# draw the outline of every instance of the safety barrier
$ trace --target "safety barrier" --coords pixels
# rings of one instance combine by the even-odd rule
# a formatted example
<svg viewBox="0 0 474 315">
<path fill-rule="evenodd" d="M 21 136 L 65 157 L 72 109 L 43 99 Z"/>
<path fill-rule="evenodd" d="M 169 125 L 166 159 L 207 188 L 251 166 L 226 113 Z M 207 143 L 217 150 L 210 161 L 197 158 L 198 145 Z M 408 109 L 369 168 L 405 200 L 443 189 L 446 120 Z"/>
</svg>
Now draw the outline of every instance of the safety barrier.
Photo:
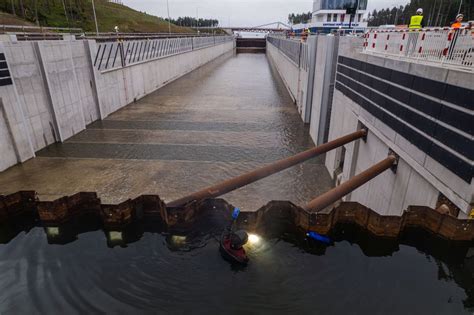
<svg viewBox="0 0 474 315">
<path fill-rule="evenodd" d="M 140 62 L 147 61 L 170 56 L 187 52 L 228 42 L 233 40 L 233 36 L 214 36 L 210 37 L 201 37 L 175 38 L 135 40 L 99 43 L 94 61 L 94 67 L 101 71 L 115 69 Z"/>
<path fill-rule="evenodd" d="M 277 36 L 268 36 L 267 41 L 276 47 L 293 62 L 299 67 L 300 65 L 300 56 L 302 48 L 302 43 L 298 40 L 287 39 Z"/>
<path fill-rule="evenodd" d="M 363 50 L 367 53 L 379 54 L 396 57 L 402 59 L 408 59 L 420 61 L 434 62 L 444 66 L 462 68 L 468 70 L 474 71 L 474 31 L 467 29 L 433 28 L 434 29 L 412 30 L 407 29 L 391 30 L 372 29 L 365 33 L 364 38 Z"/>
</svg>

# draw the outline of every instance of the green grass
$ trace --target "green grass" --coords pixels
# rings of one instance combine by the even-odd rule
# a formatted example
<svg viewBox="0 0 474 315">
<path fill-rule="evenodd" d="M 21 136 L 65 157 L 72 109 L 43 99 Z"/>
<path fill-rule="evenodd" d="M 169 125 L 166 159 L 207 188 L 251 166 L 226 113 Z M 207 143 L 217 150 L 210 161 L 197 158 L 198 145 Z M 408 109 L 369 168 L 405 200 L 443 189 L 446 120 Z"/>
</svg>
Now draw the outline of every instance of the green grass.
<svg viewBox="0 0 474 315">
<path fill-rule="evenodd" d="M 36 21 L 33 0 L 23 0 L 25 8 L 25 21 L 34 23 L 38 22 L 41 26 L 60 27 L 78 27 L 88 32 L 95 32 L 95 27 L 91 0 L 80 0 L 76 1 L 64 0 L 67 6 L 68 20 L 65 16 L 62 0 L 38 0 L 38 21 Z M 134 10 L 126 6 L 108 2 L 105 0 L 95 0 L 97 18 L 100 32 L 113 32 L 116 25 L 121 32 L 168 32 L 168 22 L 158 17 Z M 11 0 L 0 0 L 0 11 L 7 13 L 12 13 L 11 6 Z M 191 28 L 181 27 L 171 24 L 171 31 L 175 33 L 190 33 L 194 32 Z M 2 18 L 0 24 L 12 24 L 20 19 L 10 18 Z M 17 17 L 23 17 L 19 9 L 18 0 L 16 0 L 15 11 Z M 4 14 L 0 16 L 6 17 L 8 15 Z"/>
</svg>

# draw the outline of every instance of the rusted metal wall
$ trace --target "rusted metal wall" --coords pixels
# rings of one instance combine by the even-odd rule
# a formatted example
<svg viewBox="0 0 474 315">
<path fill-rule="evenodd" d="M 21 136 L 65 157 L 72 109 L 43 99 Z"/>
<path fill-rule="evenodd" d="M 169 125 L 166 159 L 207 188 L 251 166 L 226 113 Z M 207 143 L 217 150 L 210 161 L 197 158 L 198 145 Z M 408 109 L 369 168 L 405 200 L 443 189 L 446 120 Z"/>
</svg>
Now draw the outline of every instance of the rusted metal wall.
<svg viewBox="0 0 474 315">
<path fill-rule="evenodd" d="M 221 199 L 212 199 L 191 203 L 184 207 L 172 208 L 167 208 L 164 202 L 157 195 L 143 195 L 116 205 L 102 204 L 96 193 L 83 192 L 70 196 L 63 197 L 54 201 L 39 201 L 34 191 L 24 191 L 0 197 L 0 224 L 8 224 L 29 217 L 37 218 L 39 226 L 58 226 L 84 215 L 93 215 L 101 221 L 104 230 L 121 230 L 133 223 L 145 220 L 156 220 L 170 228 L 176 228 L 190 225 L 203 214 L 213 208 L 218 207 L 222 210 L 231 212 L 233 206 Z M 312 230 L 322 234 L 326 234 L 339 223 L 354 223 L 376 236 L 395 238 L 406 228 L 418 228 L 427 230 L 443 238 L 458 241 L 474 241 L 474 221 L 457 219 L 447 214 L 442 214 L 430 208 L 417 206 L 410 207 L 400 216 L 383 216 L 358 203 L 352 202 L 344 202 L 327 212 L 309 212 L 289 202 L 283 201 L 273 201 L 254 212 L 243 213 L 240 219 L 240 224 L 249 229 L 256 229 L 261 225 L 270 222 L 283 220 L 299 228 L 306 230 Z"/>
</svg>

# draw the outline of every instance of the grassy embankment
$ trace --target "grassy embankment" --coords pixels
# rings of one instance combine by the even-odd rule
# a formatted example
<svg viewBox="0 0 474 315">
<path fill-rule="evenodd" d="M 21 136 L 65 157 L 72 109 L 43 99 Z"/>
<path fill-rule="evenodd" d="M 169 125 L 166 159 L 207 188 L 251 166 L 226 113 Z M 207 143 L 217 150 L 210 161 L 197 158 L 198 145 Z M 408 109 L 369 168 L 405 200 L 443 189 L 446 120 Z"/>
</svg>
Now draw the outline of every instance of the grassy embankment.
<svg viewBox="0 0 474 315">
<path fill-rule="evenodd" d="M 62 0 L 38 0 L 37 10 L 36 11 L 35 0 L 23 0 L 23 10 L 21 10 L 20 1 L 13 0 L 15 7 L 15 15 L 13 15 L 12 4 L 12 0 L 0 0 L 0 24 L 17 25 L 37 25 L 53 27 L 77 27 L 82 29 L 87 32 L 93 32 L 95 29 L 91 0 L 85 0 L 65 1 L 67 14 L 66 19 Z M 148 14 L 134 10 L 126 6 L 109 2 L 105 0 L 95 0 L 97 18 L 100 32 L 113 32 L 116 25 L 121 32 L 168 32 L 168 22 L 161 18 Z M 171 24 L 171 31 L 175 33 L 190 33 L 194 32 L 192 29 Z"/>
</svg>

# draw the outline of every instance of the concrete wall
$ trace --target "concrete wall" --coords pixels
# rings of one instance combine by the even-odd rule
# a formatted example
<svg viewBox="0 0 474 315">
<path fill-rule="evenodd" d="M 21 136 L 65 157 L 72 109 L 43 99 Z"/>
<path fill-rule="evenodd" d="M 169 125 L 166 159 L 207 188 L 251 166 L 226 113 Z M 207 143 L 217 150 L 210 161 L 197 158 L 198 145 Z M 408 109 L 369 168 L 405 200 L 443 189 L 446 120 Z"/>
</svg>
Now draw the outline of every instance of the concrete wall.
<svg viewBox="0 0 474 315">
<path fill-rule="evenodd" d="M 97 92 L 94 85 L 94 75 L 92 71 L 92 60 L 89 58 L 90 54 L 88 45 L 84 45 L 81 41 L 71 41 L 72 56 L 75 74 L 76 74 L 78 87 L 79 97 L 83 109 L 85 125 L 87 125 L 101 118 L 97 101 Z"/>
<path fill-rule="evenodd" d="M 267 43 L 267 56 L 269 60 L 278 72 L 285 85 L 287 88 L 290 95 L 295 102 L 297 98 L 298 94 L 299 71 L 299 67 L 286 56 L 282 53 L 274 46 L 270 43 Z"/>
<path fill-rule="evenodd" d="M 308 39 L 311 48 L 315 50 L 314 63 L 314 77 L 312 89 L 312 96 L 310 102 L 311 119 L 310 122 L 310 134 L 314 142 L 319 145 L 327 141 L 329 129 L 330 115 L 332 104 L 332 100 L 334 85 L 335 70 L 337 61 L 337 54 L 339 37 L 333 36 L 313 36 Z"/>
<path fill-rule="evenodd" d="M 117 110 L 227 52 L 234 50 L 234 42 L 228 42 L 209 47 L 131 65 L 124 68 L 100 72 L 92 66 L 96 50 L 96 41 L 83 41 L 68 39 L 58 41 L 16 42 L 13 36 L 10 41 L 0 42 L 0 57 L 7 59 L 2 64 L 7 64 L 12 80 L 11 84 L 0 85 L 0 171 L 35 156 L 35 152 L 57 141 L 63 141 L 85 129 L 86 125 L 98 119 L 102 119 Z"/>
<path fill-rule="evenodd" d="M 464 218 L 469 214 L 474 203 L 473 162 L 473 113 L 474 81 L 472 73 L 462 72 L 454 69 L 369 55 L 362 52 L 363 39 L 354 37 L 312 36 L 308 39 L 309 55 L 309 69 L 299 66 L 278 49 L 278 40 L 267 41 L 267 56 L 277 70 L 295 101 L 303 118 L 310 117 L 310 133 L 315 143 L 320 144 L 355 131 L 365 126 L 370 130 L 366 141 L 356 141 L 326 154 L 326 165 L 336 184 L 340 184 L 385 158 L 392 149 L 400 158 L 397 173 L 387 171 L 347 196 L 345 200 L 359 202 L 382 214 L 399 215 L 410 205 L 428 206 L 434 208 L 446 197 L 451 204 L 460 209 L 459 217 Z M 300 101 L 305 93 L 306 100 Z"/>
<path fill-rule="evenodd" d="M 306 104 L 307 100 L 308 81 L 309 69 L 302 64 L 298 65 L 271 43 L 267 41 L 267 52 L 266 50 L 267 57 L 279 74 L 285 85 L 291 97 L 295 103 L 304 122 L 309 122 L 309 113 L 307 113 L 307 108 Z"/>
<path fill-rule="evenodd" d="M 75 65 L 73 64 L 72 51 L 78 45 L 72 45 L 76 41 L 41 41 L 36 43 L 37 45 L 38 58 L 43 70 L 43 75 L 46 82 L 46 88 L 50 101 L 51 111 L 53 114 L 56 126 L 56 130 L 59 141 L 64 141 L 79 132 L 85 129 L 86 123 L 84 116 L 84 110 L 80 93 L 79 81 L 75 71 Z M 83 42 L 79 44 L 83 47 Z M 30 104 L 26 104 L 28 109 Z"/>
<path fill-rule="evenodd" d="M 459 217 L 465 218 L 470 211 L 473 200 L 474 184 L 472 180 L 472 159 L 471 168 L 467 167 L 465 172 L 455 171 L 457 161 L 448 159 L 443 163 L 433 157 L 433 151 L 420 145 L 422 139 L 416 141 L 401 134 L 389 124 L 394 119 L 403 126 L 413 126 L 427 139 L 434 142 L 437 147 L 456 153 L 461 159 L 468 160 L 469 153 L 457 153 L 449 147 L 457 141 L 454 136 L 465 139 L 467 147 L 472 146 L 472 128 L 470 135 L 460 129 L 461 121 L 446 124 L 446 116 L 435 118 L 424 114 L 420 111 L 411 108 L 413 97 L 428 99 L 430 103 L 415 102 L 414 106 L 432 106 L 442 106 L 441 112 L 445 108 L 466 114 L 463 119 L 472 119 L 472 112 L 458 104 L 452 103 L 442 96 L 435 96 L 438 92 L 434 86 L 449 84 L 446 89 L 457 89 L 461 85 L 465 90 L 448 91 L 452 94 L 460 94 L 473 95 L 474 81 L 471 74 L 450 69 L 367 55 L 360 52 L 362 41 L 356 38 L 342 37 L 339 46 L 339 55 L 363 62 L 367 64 L 381 66 L 380 70 L 386 69 L 408 74 L 407 78 L 414 76 L 419 83 L 423 79 L 432 79 L 412 89 L 403 86 L 404 82 L 397 83 L 393 77 L 382 80 L 376 79 L 377 72 L 372 77 L 373 81 L 383 81 L 390 86 L 388 92 L 383 85 L 379 89 L 368 85 L 347 74 L 347 69 L 353 70 L 354 75 L 362 73 L 345 66 L 338 66 L 338 81 L 347 93 L 343 93 L 339 88 L 334 91 L 329 140 L 356 130 L 363 124 L 369 128 L 369 135 L 366 142 L 361 141 L 357 144 L 350 144 L 345 147 L 344 167 L 340 176 L 337 170 L 342 150 L 331 151 L 326 156 L 326 165 L 332 176 L 338 176 L 341 183 L 386 157 L 390 148 L 401 157 L 396 175 L 388 170 L 351 194 L 345 199 L 359 202 L 382 214 L 399 215 L 409 205 L 419 205 L 435 207 L 441 193 L 461 210 Z M 387 106 L 372 98 L 373 92 L 377 97 L 385 95 L 393 103 L 407 111 L 400 121 L 389 113 Z M 411 122 L 414 110 L 436 128 L 432 133 L 422 131 L 422 120 Z M 436 140 L 438 130 L 449 128 L 455 134 L 446 142 Z M 379 109 L 382 115 L 375 115 L 361 106 L 361 102 Z M 357 82 L 366 87 L 358 91 L 351 89 L 343 83 Z M 396 94 L 390 92 L 391 89 L 398 89 Z M 402 100 L 409 95 L 410 99 Z"/>
<path fill-rule="evenodd" d="M 43 77 L 41 66 L 37 50 L 37 43 L 33 42 L 5 42 L 4 44 L 6 57 L 14 83 L 13 87 L 19 99 L 17 104 L 4 100 L 4 105 L 13 108 L 18 107 L 23 109 L 24 116 L 28 130 L 33 146 L 35 152 L 46 146 L 55 142 L 58 138 L 56 134 L 56 129 L 54 121 L 47 88 L 46 83 Z M 2 92 L 2 98 L 5 96 Z"/>
<path fill-rule="evenodd" d="M 8 78 L 2 78 L 0 88 L 0 150 L 1 154 L 0 163 L 0 169 L 4 169 L 20 161 L 21 162 L 35 156 L 28 128 L 28 122 L 23 111 L 22 101 L 18 95 L 14 80 L 10 79 L 13 74 L 11 67 L 9 67 L 6 61 L 6 54 L 7 50 L 4 45 L 0 41 L 0 58 L 3 71 L 8 71 Z"/>
<path fill-rule="evenodd" d="M 227 52 L 233 50 L 234 46 L 234 42 L 228 42 L 223 44 L 207 48 L 192 51 L 165 58 L 152 61 L 147 61 L 122 68 L 101 72 L 95 70 L 96 83 L 102 114 L 104 117 L 126 105 L 145 96 L 159 88 Z M 95 46 L 95 42 L 91 42 L 90 51 L 96 51 Z"/>
</svg>

